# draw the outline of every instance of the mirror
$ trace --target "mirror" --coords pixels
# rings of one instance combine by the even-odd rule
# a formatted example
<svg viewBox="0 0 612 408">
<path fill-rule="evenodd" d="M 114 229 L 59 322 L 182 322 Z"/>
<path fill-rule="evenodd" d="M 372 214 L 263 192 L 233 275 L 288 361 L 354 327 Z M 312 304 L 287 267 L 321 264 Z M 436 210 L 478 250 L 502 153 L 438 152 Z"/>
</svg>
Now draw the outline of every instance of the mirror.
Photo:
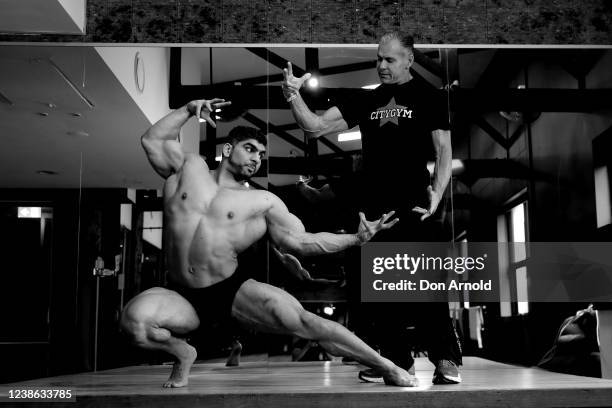
<svg viewBox="0 0 612 408">
<path fill-rule="evenodd" d="M 217 167 L 229 131 L 237 125 L 256 127 L 268 136 L 267 153 L 258 172 L 248 182 L 250 188 L 267 190 L 277 195 L 311 232 L 355 233 L 359 224 L 358 212 L 365 209 L 367 220 L 377 219 L 386 209 L 369 210 L 374 197 L 384 204 L 386 190 L 400 196 L 409 178 L 425 187 L 434 181 L 435 145 L 423 144 L 417 159 L 426 166 L 418 171 L 411 161 L 400 161 L 403 151 L 387 145 L 388 168 L 407 167 L 384 178 L 369 176 L 359 128 L 354 127 L 311 140 L 296 123 L 281 89 L 282 69 L 291 61 L 296 77 L 310 71 L 319 81 L 302 89 L 303 101 L 319 114 L 377 86 L 376 46 L 210 47 L 67 46 L 18 44 L 0 46 L 0 102 L 2 225 L 6 280 L 1 297 L 10 329 L 1 336 L 2 355 L 11 367 L 19 366 L 13 356 L 32 356 L 23 371 L 7 370 L 5 382 L 75 371 L 99 370 L 124 365 L 167 362 L 167 356 L 133 350 L 119 331 L 119 318 L 124 305 L 140 291 L 167 283 L 167 257 L 164 253 L 162 179 L 154 172 L 141 147 L 139 136 L 162 116 L 194 99 L 218 97 L 233 101 L 215 114 L 217 128 L 190 120 L 181 131 L 182 149 L 204 156 L 210 168 Z M 451 129 L 452 177 L 430 224 L 442 242 L 606 242 L 611 240 L 609 157 L 611 126 L 612 51 L 608 49 L 545 49 L 417 47 L 410 75 L 428 89 Z M 506 263 L 498 265 L 503 291 L 528 301 L 474 302 L 464 294 L 450 301 L 451 316 L 462 334 L 464 354 L 532 365 L 544 354 L 562 320 L 590 302 L 545 303 L 529 297 L 529 284 L 535 276 L 526 253 L 506 253 Z M 378 346 L 376 321 L 392 318 L 387 309 L 384 316 L 361 302 L 361 261 L 359 247 L 324 256 L 298 257 L 300 267 L 277 252 L 266 236 L 238 258 L 256 280 L 283 288 L 298 299 L 306 310 L 352 329 L 373 346 Z M 315 343 L 287 336 L 271 336 L 231 328 L 199 340 L 199 360 L 224 363 L 237 337 L 243 345 L 243 362 L 340 360 Z M 414 331 L 404 333 L 420 352 L 426 349 Z M 422 316 L 429 314 L 428 304 L 421 305 Z M 485 321 L 485 330 L 473 329 Z M 410 211 L 400 214 L 404 223 Z"/>
</svg>

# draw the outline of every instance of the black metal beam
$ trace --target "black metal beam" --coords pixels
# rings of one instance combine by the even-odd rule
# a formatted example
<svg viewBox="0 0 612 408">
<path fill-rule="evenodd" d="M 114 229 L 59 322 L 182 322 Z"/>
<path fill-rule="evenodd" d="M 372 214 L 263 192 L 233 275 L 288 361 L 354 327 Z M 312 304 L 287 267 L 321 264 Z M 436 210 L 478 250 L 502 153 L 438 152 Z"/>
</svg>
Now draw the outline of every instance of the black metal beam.
<svg viewBox="0 0 612 408">
<path fill-rule="evenodd" d="M 551 57 L 548 58 L 557 63 L 578 81 L 578 88 L 582 89 L 586 88 L 586 76 L 600 59 L 604 52 L 603 50 L 564 50 L 564 52 L 549 51 Z"/>
<path fill-rule="evenodd" d="M 205 157 L 208 166 L 212 167 L 215 162 L 216 148 L 217 143 L 216 139 L 216 129 L 206 122 L 206 139 L 199 142 L 199 154 Z M 200 131 L 201 131 L 202 127 L 199 127 Z"/>
<path fill-rule="evenodd" d="M 506 140 L 501 133 L 490 124 L 481 116 L 475 116 L 473 120 L 476 125 L 477 125 L 483 130 L 496 142 L 502 147 L 506 150 L 508 148 Z"/>
<path fill-rule="evenodd" d="M 612 107 L 612 89 L 532 89 L 458 89 L 450 93 L 451 109 L 457 112 L 490 112 L 499 111 L 538 112 L 589 112 Z"/>
<path fill-rule="evenodd" d="M 252 77 L 220 82 L 215 85 L 224 86 L 229 86 L 233 85 L 240 86 L 245 86 L 261 84 L 269 83 L 278 82 L 283 80 L 283 73 L 278 74 L 264 75 Z"/>
<path fill-rule="evenodd" d="M 428 71 L 434 75 L 440 78 L 444 81 L 445 79 L 445 71 L 440 63 L 427 56 L 426 54 L 422 52 L 415 48 L 414 53 L 414 58 L 415 62 Z"/>
<path fill-rule="evenodd" d="M 461 88 L 450 93 L 451 109 L 456 112 L 490 112 L 502 110 L 506 111 L 561 112 L 591 112 L 601 109 L 612 107 L 612 89 L 465 89 Z M 247 109 L 287 109 L 288 105 L 283 96 L 280 86 L 245 86 L 183 85 L 170 90 L 170 107 L 174 109 L 179 107 L 194 99 L 218 97 L 228 100 L 241 101 Z M 326 110 L 338 99 L 353 98 L 360 93 L 367 92 L 367 90 L 351 88 L 320 88 L 315 95 L 311 95 L 309 107 L 313 110 Z M 433 90 L 440 93 L 440 97 L 446 97 L 446 90 Z"/>
<path fill-rule="evenodd" d="M 315 140 L 317 140 L 322 144 L 327 147 L 335 153 L 339 154 L 345 157 L 349 157 L 349 155 L 341 148 L 334 143 L 332 142 L 324 136 L 319 137 Z"/>
<path fill-rule="evenodd" d="M 305 55 L 305 68 L 306 72 L 319 71 L 319 48 L 307 47 L 304 49 Z"/>
<path fill-rule="evenodd" d="M 477 89 L 459 89 L 451 92 L 451 106 L 454 111 L 465 112 L 469 111 L 480 112 L 489 112 L 499 110 L 511 111 L 558 112 L 588 112 L 612 106 L 612 89 L 508 89 L 500 86 L 505 80 L 498 81 L 500 76 L 507 76 L 510 72 L 521 68 L 518 60 L 530 58 L 529 50 L 498 50 L 497 54 L 501 54 L 490 63 L 480 82 L 481 87 Z M 182 85 L 180 81 L 180 64 L 181 48 L 175 47 L 171 49 L 170 72 L 170 108 L 177 108 L 194 99 L 220 97 L 230 100 L 242 100 L 247 109 L 287 109 L 287 105 L 279 86 L 238 86 L 227 83 L 220 85 Z M 365 90 L 349 88 L 320 88 L 316 95 L 311 96 L 311 109 L 326 109 L 330 107 L 329 99 L 332 103 L 339 98 L 350 98 Z M 591 53 L 592 58 L 582 71 L 592 68 L 597 59 L 597 53 Z M 263 48 L 248 48 L 254 52 L 259 54 L 268 52 Z M 509 64 L 514 68 L 500 68 L 505 64 Z M 485 84 L 491 84 L 498 89 L 493 89 Z M 506 74 L 495 71 L 498 67 Z M 301 74 L 299 72 L 294 69 L 294 73 Z"/>
<path fill-rule="evenodd" d="M 259 118 L 252 114 L 248 112 L 242 117 L 246 120 L 250 122 L 256 126 L 260 129 L 265 132 L 270 132 L 275 134 L 287 142 L 299 148 L 305 152 L 306 144 L 302 141 L 293 136 L 286 132 L 279 129 L 274 125 Z"/>
<path fill-rule="evenodd" d="M 469 186 L 479 179 L 486 178 L 502 178 L 528 180 L 532 177 L 539 180 L 550 180 L 551 176 L 545 174 L 540 172 L 532 173 L 528 167 L 512 159 L 475 159 L 470 160 L 462 160 L 465 169 L 456 177 Z"/>
<path fill-rule="evenodd" d="M 512 147 L 525 130 L 525 124 L 521 123 L 515 130 L 510 137 L 507 142 L 507 144 L 508 148 Z"/>
<path fill-rule="evenodd" d="M 268 160 L 269 164 L 268 173 L 281 174 L 288 174 L 301 175 L 305 174 L 316 175 L 339 175 L 346 174 L 352 171 L 352 161 L 341 158 L 334 158 L 325 155 L 311 158 L 299 157 L 270 157 Z"/>
<path fill-rule="evenodd" d="M 318 71 L 322 76 L 340 74 L 369 69 L 374 69 L 376 66 L 376 60 L 368 61 L 321 68 Z M 215 83 L 216 85 L 225 86 L 232 85 L 243 86 L 278 82 L 283 80 L 283 73 L 277 73 L 279 74 L 264 75 L 239 79 Z"/>
<path fill-rule="evenodd" d="M 335 66 L 320 68 L 319 71 L 322 75 L 332 75 L 345 73 L 358 71 L 376 68 L 376 60 L 372 60 L 370 61 L 366 61 Z"/>
<path fill-rule="evenodd" d="M 244 118 L 255 125 L 263 131 L 268 131 L 278 136 L 299 148 L 303 150 L 301 143 L 303 142 L 285 131 L 288 129 L 291 130 L 300 128 L 297 124 L 282 125 L 278 126 L 259 119 L 250 114 L 247 114 L 248 116 Z M 329 140 L 325 137 L 318 137 L 316 140 L 333 151 L 336 156 L 345 157 L 350 157 L 351 152 L 346 152 L 341 148 Z M 217 145 L 225 143 L 228 141 L 227 135 L 226 137 L 221 137 L 216 139 L 216 143 Z M 285 138 L 292 137 L 291 141 Z"/>
<path fill-rule="evenodd" d="M 290 124 L 278 125 L 277 124 L 277 128 L 284 131 L 297 130 L 301 129 L 300 128 L 297 124 L 298 123 L 288 123 Z"/>
<path fill-rule="evenodd" d="M 478 89 L 505 88 L 508 84 L 517 74 L 528 60 L 531 54 L 528 50 L 496 50 L 494 55 L 480 77 L 475 87 Z"/>
<path fill-rule="evenodd" d="M 247 47 L 246 50 L 247 50 L 281 69 L 281 70 L 287 67 L 288 60 L 273 52 L 266 48 Z M 306 72 L 304 69 L 292 63 L 293 74 L 296 76 L 303 76 Z"/>
</svg>

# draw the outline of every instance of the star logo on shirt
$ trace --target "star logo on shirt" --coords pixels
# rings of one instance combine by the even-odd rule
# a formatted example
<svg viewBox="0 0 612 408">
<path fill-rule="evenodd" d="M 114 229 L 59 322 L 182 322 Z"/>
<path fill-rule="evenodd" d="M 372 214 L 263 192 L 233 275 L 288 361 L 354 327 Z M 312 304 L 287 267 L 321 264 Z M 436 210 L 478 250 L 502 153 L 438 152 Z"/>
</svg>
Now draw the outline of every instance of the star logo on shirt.
<svg viewBox="0 0 612 408">
<path fill-rule="evenodd" d="M 372 120 L 380 119 L 379 126 L 381 127 L 386 123 L 390 122 L 398 126 L 399 124 L 398 118 L 403 117 L 412 118 L 412 110 L 408 110 L 407 107 L 397 104 L 393 96 L 388 103 L 384 106 L 379 108 L 371 113 L 370 118 Z"/>
</svg>

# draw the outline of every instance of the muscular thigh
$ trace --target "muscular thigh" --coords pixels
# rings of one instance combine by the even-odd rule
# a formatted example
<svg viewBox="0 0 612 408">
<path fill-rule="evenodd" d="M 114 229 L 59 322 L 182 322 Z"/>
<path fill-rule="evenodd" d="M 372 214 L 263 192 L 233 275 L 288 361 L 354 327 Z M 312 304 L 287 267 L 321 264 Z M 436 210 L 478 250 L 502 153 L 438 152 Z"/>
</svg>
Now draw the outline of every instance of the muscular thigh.
<svg viewBox="0 0 612 408">
<path fill-rule="evenodd" d="M 240 322 L 240 324 L 249 328 L 264 332 L 280 334 L 289 334 L 294 333 L 300 327 L 300 323 L 304 309 L 296 299 L 288 293 L 277 287 L 249 279 L 240 288 L 235 297 L 232 308 L 232 316 Z"/>
<path fill-rule="evenodd" d="M 167 329 L 178 334 L 183 334 L 197 329 L 199 325 L 199 319 L 195 310 L 189 302 L 175 291 L 157 287 L 149 289 L 141 293 L 131 300 L 126 307 L 123 313 L 122 320 L 122 324 L 126 324 L 143 323 Z"/>
</svg>

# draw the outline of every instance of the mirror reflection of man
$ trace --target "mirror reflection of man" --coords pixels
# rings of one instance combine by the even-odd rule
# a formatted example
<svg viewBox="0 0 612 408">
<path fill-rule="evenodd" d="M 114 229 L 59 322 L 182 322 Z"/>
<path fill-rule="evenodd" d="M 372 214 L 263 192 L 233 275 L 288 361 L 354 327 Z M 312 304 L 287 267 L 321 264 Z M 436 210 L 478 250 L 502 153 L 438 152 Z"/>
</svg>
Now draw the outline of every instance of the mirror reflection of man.
<svg viewBox="0 0 612 408">
<path fill-rule="evenodd" d="M 306 311 L 295 298 L 283 290 L 251 278 L 253 269 L 266 267 L 239 261 L 239 255 L 266 234 L 282 250 L 304 256 L 331 253 L 368 242 L 377 232 L 390 228 L 397 223 L 391 211 L 372 223 L 361 212 L 358 230 L 356 234 L 307 233 L 302 223 L 277 196 L 267 191 L 250 189 L 243 183 L 257 172 L 266 151 L 266 137 L 255 128 L 239 126 L 231 130 L 222 151 L 222 159 L 217 169 L 210 170 L 201 155 L 185 153 L 177 139 L 181 128 L 193 116 L 202 117 L 214 126 L 210 114 L 228 103 L 219 99 L 194 101 L 170 113 L 153 125 L 142 137 L 142 144 L 152 166 L 165 180 L 163 192 L 165 245 L 169 277 L 173 290 L 158 287 L 149 289 L 132 299 L 124 309 L 121 320 L 121 328 L 141 348 L 168 352 L 176 359 L 172 372 L 164 387 L 182 387 L 187 385 L 189 372 L 197 354 L 195 348 L 185 340 L 186 336 L 197 329 L 209 331 L 216 321 L 233 319 L 243 326 L 255 330 L 296 336 L 316 341 L 330 354 L 348 356 L 383 373 L 386 384 L 402 386 L 416 386 L 416 378 L 377 353 L 343 326 Z"/>
<path fill-rule="evenodd" d="M 397 209 L 398 227 L 377 236 L 377 241 L 397 242 L 416 241 L 436 241 L 437 224 L 432 217 L 438 207 L 451 176 L 452 153 L 447 104 L 437 100 L 430 87 L 413 77 L 410 69 L 415 59 L 412 36 L 402 36 L 397 33 L 387 33 L 380 39 L 377 55 L 377 70 L 381 83 L 376 89 L 337 103 L 320 115 L 312 112 L 301 97 L 299 90 L 311 74 L 295 78 L 290 62 L 284 72 L 283 91 L 297 123 L 306 133 L 315 138 L 349 129 L 358 125 L 362 136 L 363 161 L 362 202 L 368 212 L 380 213 L 389 208 Z M 461 349 L 449 314 L 448 303 L 410 304 L 378 304 L 371 309 L 371 319 L 388 321 L 378 324 L 377 330 L 382 353 L 406 369 L 413 370 L 413 362 L 407 342 L 399 340 L 405 333 L 406 322 L 414 321 L 423 338 L 430 359 L 435 366 L 433 382 L 439 384 L 461 382 L 458 367 L 461 363 Z M 431 185 L 429 176 L 425 177 L 427 160 L 433 146 L 435 153 L 435 169 Z M 361 373 L 364 380 L 378 381 L 381 377 L 370 369 Z M 393 320 L 398 315 L 404 316 L 405 321 Z"/>
</svg>

